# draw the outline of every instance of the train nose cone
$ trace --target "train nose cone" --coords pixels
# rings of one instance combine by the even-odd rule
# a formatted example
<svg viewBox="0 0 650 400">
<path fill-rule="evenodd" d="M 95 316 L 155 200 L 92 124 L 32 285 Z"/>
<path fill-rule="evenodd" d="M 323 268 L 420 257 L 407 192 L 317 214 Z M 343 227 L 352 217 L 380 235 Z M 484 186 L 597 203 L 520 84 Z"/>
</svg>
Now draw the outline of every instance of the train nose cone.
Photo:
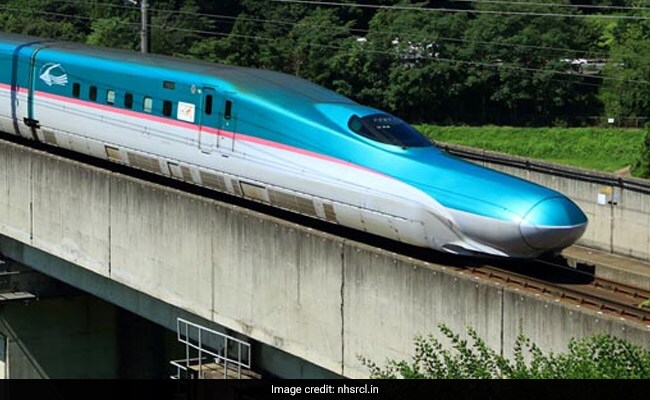
<svg viewBox="0 0 650 400">
<path fill-rule="evenodd" d="M 585 215 L 575 203 L 568 199 L 563 197 L 552 197 L 541 201 L 536 204 L 528 211 L 520 224 L 520 231 L 523 239 L 531 248 L 539 250 L 560 250 L 571 245 L 582 236 L 587 226 L 587 219 Z"/>
</svg>

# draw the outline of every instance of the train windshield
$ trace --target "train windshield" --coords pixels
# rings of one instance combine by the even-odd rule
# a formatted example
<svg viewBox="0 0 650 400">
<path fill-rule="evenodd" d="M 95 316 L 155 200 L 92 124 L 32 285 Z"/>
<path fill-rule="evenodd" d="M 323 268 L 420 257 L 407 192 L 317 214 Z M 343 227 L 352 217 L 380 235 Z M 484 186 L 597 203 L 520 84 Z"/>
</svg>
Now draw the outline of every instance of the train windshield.
<svg viewBox="0 0 650 400">
<path fill-rule="evenodd" d="M 407 148 L 412 147 L 424 147 L 433 146 L 432 142 L 427 139 L 420 133 L 400 119 L 387 114 L 374 114 L 363 117 L 354 115 L 349 119 L 348 124 L 349 129 L 355 133 L 378 142 Z"/>
</svg>

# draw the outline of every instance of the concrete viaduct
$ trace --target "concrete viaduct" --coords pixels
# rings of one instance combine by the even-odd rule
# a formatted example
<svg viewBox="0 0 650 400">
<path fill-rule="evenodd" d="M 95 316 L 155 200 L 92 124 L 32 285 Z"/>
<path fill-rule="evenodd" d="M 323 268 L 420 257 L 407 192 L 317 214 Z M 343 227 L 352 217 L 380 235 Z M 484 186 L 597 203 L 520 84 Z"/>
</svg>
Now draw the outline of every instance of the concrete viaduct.
<svg viewBox="0 0 650 400">
<path fill-rule="evenodd" d="M 0 251 L 6 256 L 170 328 L 178 316 L 199 319 L 236 331 L 346 377 L 366 377 L 369 371 L 358 361 L 360 355 L 381 363 L 387 358 L 402 359 L 412 356 L 414 335 L 437 334 L 441 322 L 460 333 L 470 326 L 494 348 L 508 355 L 518 334 L 523 333 L 546 350 L 564 351 L 569 337 L 581 337 L 595 333 L 611 333 L 650 348 L 649 327 L 471 277 L 459 269 L 419 261 L 320 232 L 242 208 L 129 177 L 0 140 Z M 584 187 L 574 187 L 583 198 L 577 198 L 593 219 L 600 210 Z M 597 231 L 589 231 L 584 240 L 592 244 L 600 240 Z M 638 246 L 638 254 L 648 254 L 648 247 Z M 601 241 L 609 243 L 610 230 Z M 605 222 L 592 223 L 592 229 Z"/>
</svg>

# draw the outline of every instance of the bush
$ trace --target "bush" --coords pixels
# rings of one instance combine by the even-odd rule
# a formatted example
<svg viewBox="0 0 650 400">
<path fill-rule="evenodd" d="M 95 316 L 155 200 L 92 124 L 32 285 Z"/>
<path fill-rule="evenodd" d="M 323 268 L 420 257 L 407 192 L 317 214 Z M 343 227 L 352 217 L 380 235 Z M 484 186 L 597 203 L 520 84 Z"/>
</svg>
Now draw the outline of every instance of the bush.
<svg viewBox="0 0 650 400">
<path fill-rule="evenodd" d="M 571 339 L 568 346 L 568 352 L 559 354 L 544 354 L 538 346 L 521 334 L 515 342 L 513 360 L 507 359 L 488 347 L 473 329 L 468 329 L 468 340 L 463 339 L 443 324 L 440 329 L 443 334 L 451 343 L 451 349 L 443 348 L 442 343 L 432 335 L 415 338 L 415 355 L 411 361 L 388 361 L 384 368 L 364 357 L 360 357 L 361 362 L 370 370 L 371 378 L 390 379 L 400 378 L 413 379 L 423 378 L 430 379 L 574 379 L 579 378 L 602 379 L 619 379 L 623 378 L 646 379 L 650 378 L 650 352 L 626 341 L 609 335 L 597 335 L 580 340 Z"/>
<path fill-rule="evenodd" d="M 643 143 L 643 147 L 639 156 L 632 169 L 632 172 L 634 176 L 645 178 L 650 178 L 650 125 L 647 126 L 645 135 Z"/>
</svg>

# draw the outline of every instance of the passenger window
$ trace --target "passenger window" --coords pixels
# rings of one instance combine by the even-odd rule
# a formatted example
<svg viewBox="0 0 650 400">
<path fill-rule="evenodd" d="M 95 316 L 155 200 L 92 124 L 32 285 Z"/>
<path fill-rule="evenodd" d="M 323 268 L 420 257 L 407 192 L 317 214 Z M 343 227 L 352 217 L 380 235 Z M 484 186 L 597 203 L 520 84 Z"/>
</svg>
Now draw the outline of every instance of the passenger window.
<svg viewBox="0 0 650 400">
<path fill-rule="evenodd" d="M 208 95 L 206 96 L 205 109 L 205 114 L 208 115 L 212 115 L 213 101 L 213 97 L 212 95 Z"/>
<path fill-rule="evenodd" d="M 73 86 L 73 97 L 78 98 L 80 97 L 80 84 L 78 83 L 74 83 Z"/>
<path fill-rule="evenodd" d="M 124 104 L 125 108 L 130 109 L 134 108 L 133 107 L 133 95 L 130 93 L 126 93 L 124 99 Z"/>
<path fill-rule="evenodd" d="M 225 104 L 225 118 L 226 120 L 230 120 L 232 116 L 232 103 L 229 99 Z"/>
<path fill-rule="evenodd" d="M 143 104 L 143 111 L 147 113 L 151 113 L 152 111 L 153 105 L 153 101 L 151 97 L 144 97 Z"/>
<path fill-rule="evenodd" d="M 106 99 L 106 103 L 110 105 L 114 105 L 115 101 L 115 91 L 113 90 L 107 90 Z"/>
<path fill-rule="evenodd" d="M 97 87 L 95 86 L 90 86 L 89 91 L 89 99 L 92 101 L 96 101 L 97 99 Z"/>
<path fill-rule="evenodd" d="M 172 115 L 172 102 L 168 100 L 164 100 L 163 105 L 163 115 L 169 117 Z"/>
</svg>

